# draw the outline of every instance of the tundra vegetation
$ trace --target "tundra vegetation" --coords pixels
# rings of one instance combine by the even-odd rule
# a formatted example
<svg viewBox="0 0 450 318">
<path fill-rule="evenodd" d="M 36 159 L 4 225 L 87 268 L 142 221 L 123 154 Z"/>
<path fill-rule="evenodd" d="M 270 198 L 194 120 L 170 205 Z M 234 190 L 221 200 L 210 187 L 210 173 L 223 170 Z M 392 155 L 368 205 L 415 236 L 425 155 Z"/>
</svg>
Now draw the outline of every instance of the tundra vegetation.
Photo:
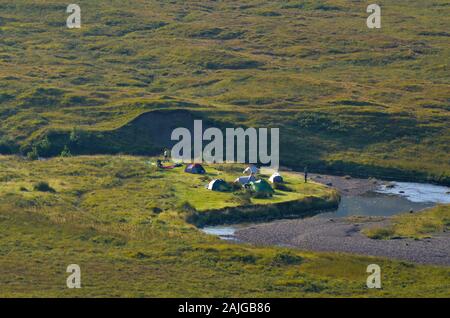
<svg viewBox="0 0 450 318">
<path fill-rule="evenodd" d="M 450 231 L 450 205 L 440 205 L 440 206 L 415 213 L 406 213 L 397 215 L 392 217 L 389 225 L 376 227 L 367 229 L 364 231 L 367 236 L 374 239 L 387 239 L 410 238 L 419 239 L 428 238 L 433 235 Z"/>
<path fill-rule="evenodd" d="M 71 297 L 77 296 L 186 297 L 214 296 L 219 297 L 312 297 L 358 296 L 362 297 L 433 296 L 448 296 L 448 267 L 426 266 L 378 258 L 332 253 L 313 253 L 278 247 L 267 248 L 227 243 L 215 237 L 204 234 L 185 220 L 192 210 L 205 211 L 209 208 L 242 204 L 239 198 L 232 193 L 215 193 L 203 188 L 208 179 L 218 177 L 228 180 L 241 170 L 240 166 L 207 166 L 208 175 L 186 175 L 181 168 L 165 172 L 147 164 L 149 158 L 121 156 L 84 156 L 56 158 L 45 161 L 30 161 L 11 156 L 0 157 L 0 296 Z M 330 195 L 331 189 L 311 182 L 307 184 L 288 178 L 289 185 L 309 195 L 320 197 Z M 367 266 L 374 263 L 381 265 L 383 289 L 371 290 L 366 288 Z M 66 284 L 68 264 L 79 264 L 81 269 L 81 289 L 67 289 Z M 48 192 L 33 186 L 39 183 L 45 184 L 53 190 Z M 278 190 L 273 199 L 278 201 L 284 194 Z M 301 196 L 293 199 L 303 200 Z"/>
<path fill-rule="evenodd" d="M 381 2 L 383 16 L 382 29 L 367 29 L 366 1 L 295 1 L 262 0 L 236 1 L 119 1 L 79 0 L 83 21 L 81 29 L 67 29 L 67 1 L 58 0 L 45 1 L 19 0 L 0 3 L 0 154 L 23 154 L 29 161 L 16 156 L 0 157 L 0 296 L 274 296 L 448 296 L 448 268 L 418 265 L 376 258 L 231 244 L 203 234 L 185 219 L 192 212 L 200 213 L 206 197 L 212 205 L 249 203 L 246 196 L 205 192 L 202 177 L 186 177 L 176 171 L 159 172 L 144 163 L 146 158 L 117 155 L 154 155 L 167 145 L 172 127 L 189 127 L 195 118 L 216 127 L 280 127 L 280 157 L 282 166 L 351 175 L 450 183 L 449 75 L 448 0 Z M 366 267 L 374 262 L 382 267 L 383 289 L 366 289 Z M 66 289 L 68 264 L 80 264 L 82 273 L 82 289 Z M 320 197 L 329 190 L 313 184 L 297 185 L 304 191 L 312 191 Z M 224 168 L 212 172 L 233 175 Z M 47 162 L 35 158 L 58 156 Z"/>
<path fill-rule="evenodd" d="M 121 1 L 79 0 L 83 20 L 81 29 L 67 29 L 67 2 L 54 0 L 41 3 L 29 0 L 0 3 L 0 152 L 47 155 L 59 155 L 66 145 L 72 154 L 120 153 L 154 155 L 166 142 L 147 132 L 136 117 L 157 110 L 182 110 L 195 113 L 197 119 L 208 119 L 225 127 L 280 127 L 281 164 L 302 169 L 305 164 L 318 171 L 396 179 L 429 180 L 449 184 L 449 72 L 448 67 L 449 45 L 448 4 L 446 0 L 388 2 L 380 4 L 383 10 L 382 29 L 369 29 L 366 25 L 366 3 L 362 1 L 296 1 L 250 0 L 245 3 L 213 1 L 135 1 L 125 4 Z M 69 137 L 74 130 L 78 133 L 78 143 Z"/>
</svg>

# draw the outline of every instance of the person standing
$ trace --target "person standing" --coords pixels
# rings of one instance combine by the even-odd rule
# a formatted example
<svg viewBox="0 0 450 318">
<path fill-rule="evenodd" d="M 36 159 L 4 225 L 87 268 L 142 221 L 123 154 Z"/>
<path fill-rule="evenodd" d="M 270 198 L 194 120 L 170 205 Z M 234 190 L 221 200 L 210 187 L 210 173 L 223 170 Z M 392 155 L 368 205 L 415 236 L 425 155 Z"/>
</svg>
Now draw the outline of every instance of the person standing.
<svg viewBox="0 0 450 318">
<path fill-rule="evenodd" d="M 164 151 L 164 161 L 167 162 L 168 160 L 168 151 L 166 148 Z"/>
<path fill-rule="evenodd" d="M 308 181 L 308 171 L 307 166 L 305 166 L 304 171 L 304 182 L 307 183 Z"/>
</svg>

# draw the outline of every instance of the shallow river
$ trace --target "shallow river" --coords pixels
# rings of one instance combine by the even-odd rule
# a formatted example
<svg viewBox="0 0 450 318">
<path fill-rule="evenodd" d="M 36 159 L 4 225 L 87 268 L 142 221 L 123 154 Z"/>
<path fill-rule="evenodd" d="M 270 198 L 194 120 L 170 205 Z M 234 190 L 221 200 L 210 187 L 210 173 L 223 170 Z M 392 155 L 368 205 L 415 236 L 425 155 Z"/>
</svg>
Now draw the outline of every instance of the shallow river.
<svg viewBox="0 0 450 318">
<path fill-rule="evenodd" d="M 403 182 L 392 182 L 389 187 L 383 185 L 373 192 L 366 193 L 361 195 L 351 196 L 342 196 L 341 202 L 337 210 L 320 214 L 320 216 L 327 217 L 342 217 L 358 215 L 367 216 L 389 216 L 400 213 L 411 211 L 417 211 L 440 203 L 449 204 L 450 200 L 449 187 L 427 184 Z M 233 235 L 237 229 L 249 226 L 251 224 L 241 224 L 237 225 L 231 225 L 206 227 L 201 230 L 207 234 L 216 235 L 224 239 L 233 240 Z"/>
</svg>

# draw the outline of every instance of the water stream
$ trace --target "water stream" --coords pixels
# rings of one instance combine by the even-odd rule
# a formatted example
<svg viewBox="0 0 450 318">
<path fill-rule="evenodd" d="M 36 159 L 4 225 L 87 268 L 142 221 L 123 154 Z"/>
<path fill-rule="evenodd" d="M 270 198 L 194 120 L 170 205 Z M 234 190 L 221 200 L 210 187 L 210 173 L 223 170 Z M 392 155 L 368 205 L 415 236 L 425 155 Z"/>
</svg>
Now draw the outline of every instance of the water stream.
<svg viewBox="0 0 450 318">
<path fill-rule="evenodd" d="M 400 213 L 412 211 L 417 211 L 440 204 L 450 204 L 450 188 L 448 187 L 429 184 L 402 182 L 392 182 L 387 185 L 381 185 L 373 192 L 369 192 L 361 195 L 343 196 L 337 210 L 320 214 L 321 217 L 336 217 L 359 216 L 391 216 Z M 208 234 L 216 235 L 225 240 L 233 240 L 235 231 L 239 228 L 250 226 L 252 224 L 240 224 L 236 225 L 213 226 L 203 228 L 202 231 Z"/>
</svg>

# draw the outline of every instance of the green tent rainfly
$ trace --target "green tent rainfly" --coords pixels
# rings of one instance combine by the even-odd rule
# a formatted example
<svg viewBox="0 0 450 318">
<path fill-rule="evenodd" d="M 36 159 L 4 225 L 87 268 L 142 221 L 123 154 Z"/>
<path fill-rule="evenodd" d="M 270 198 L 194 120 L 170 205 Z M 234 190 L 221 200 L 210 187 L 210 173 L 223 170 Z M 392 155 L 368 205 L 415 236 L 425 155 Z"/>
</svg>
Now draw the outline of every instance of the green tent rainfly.
<svg viewBox="0 0 450 318">
<path fill-rule="evenodd" d="M 261 180 L 254 181 L 250 182 L 250 189 L 255 192 L 258 196 L 271 197 L 274 193 L 274 191 L 271 186 L 267 181 L 261 179 Z"/>
<path fill-rule="evenodd" d="M 216 179 L 214 180 L 213 180 L 209 183 L 207 188 L 210 190 L 215 191 L 226 191 L 230 190 L 230 187 L 224 180 L 220 179 Z"/>
</svg>

